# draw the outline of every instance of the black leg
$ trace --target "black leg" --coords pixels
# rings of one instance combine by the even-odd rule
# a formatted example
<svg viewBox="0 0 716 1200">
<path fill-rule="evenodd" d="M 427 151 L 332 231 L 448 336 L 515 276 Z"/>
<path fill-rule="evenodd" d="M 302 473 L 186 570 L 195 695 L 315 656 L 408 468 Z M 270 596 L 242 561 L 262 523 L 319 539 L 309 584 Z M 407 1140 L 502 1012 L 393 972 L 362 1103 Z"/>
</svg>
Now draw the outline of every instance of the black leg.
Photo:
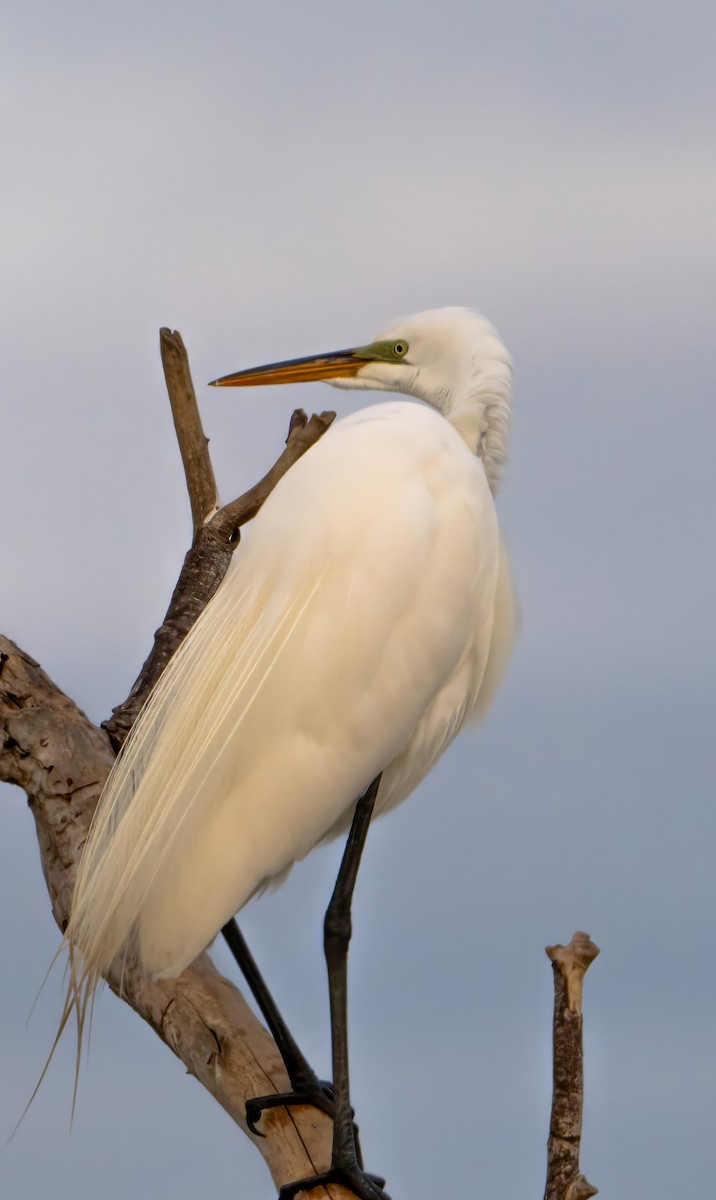
<svg viewBox="0 0 716 1200">
<path fill-rule="evenodd" d="M 268 1108 L 304 1104 L 317 1107 L 333 1118 L 335 1109 L 332 1085 L 319 1080 L 302 1053 L 286 1024 L 268 988 L 236 921 L 233 917 L 222 929 L 222 933 L 253 994 L 259 1008 L 277 1045 L 290 1079 L 292 1091 L 288 1093 L 276 1093 L 251 1099 L 246 1103 L 246 1117 L 249 1128 L 256 1135 L 263 1136 L 257 1126 L 263 1111 Z"/>
<path fill-rule="evenodd" d="M 359 866 L 380 782 L 378 775 L 357 805 L 334 891 L 324 920 L 324 946 L 328 971 L 331 1023 L 335 1107 L 331 1166 L 327 1172 L 288 1184 L 281 1188 L 279 1200 L 291 1200 L 299 1192 L 333 1182 L 345 1184 L 361 1200 L 389 1200 L 382 1189 L 383 1181 L 363 1171 L 356 1143 L 350 1099 L 347 1022 L 347 972 L 348 950 L 352 931 L 351 920 L 351 903 Z"/>
</svg>

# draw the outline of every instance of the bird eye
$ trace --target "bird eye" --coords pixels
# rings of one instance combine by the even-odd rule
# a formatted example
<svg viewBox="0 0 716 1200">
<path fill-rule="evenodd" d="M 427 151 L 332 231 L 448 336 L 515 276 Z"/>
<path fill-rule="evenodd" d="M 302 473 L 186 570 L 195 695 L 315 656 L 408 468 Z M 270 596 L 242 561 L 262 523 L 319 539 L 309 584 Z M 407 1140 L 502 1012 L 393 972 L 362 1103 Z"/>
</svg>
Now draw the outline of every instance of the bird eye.
<svg viewBox="0 0 716 1200">
<path fill-rule="evenodd" d="M 408 344 L 404 341 L 398 341 L 393 344 L 393 352 L 396 357 L 400 358 L 404 357 L 408 350 Z"/>
</svg>

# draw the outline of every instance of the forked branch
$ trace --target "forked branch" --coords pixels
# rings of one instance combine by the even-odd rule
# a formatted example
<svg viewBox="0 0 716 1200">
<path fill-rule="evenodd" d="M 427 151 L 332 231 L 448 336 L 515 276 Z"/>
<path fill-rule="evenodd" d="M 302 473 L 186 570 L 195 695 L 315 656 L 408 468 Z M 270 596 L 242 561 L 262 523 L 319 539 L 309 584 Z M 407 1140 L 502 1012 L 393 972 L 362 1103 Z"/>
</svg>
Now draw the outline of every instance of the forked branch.
<svg viewBox="0 0 716 1200">
<path fill-rule="evenodd" d="M 188 489 L 193 521 L 193 540 L 185 559 L 165 617 L 154 638 L 154 644 L 126 700 L 114 708 L 112 717 L 102 723 L 116 752 L 121 748 L 143 704 L 172 656 L 220 585 L 239 540 L 241 527 L 256 516 L 267 497 L 286 472 L 326 432 L 336 415 L 330 411 L 308 417 L 300 408 L 292 414 L 285 448 L 265 476 L 242 496 L 223 507 L 218 507 L 218 497 L 205 434 L 201 422 L 185 348 L 180 333 L 163 328 L 160 332 L 160 344 L 166 382 Z"/>
</svg>

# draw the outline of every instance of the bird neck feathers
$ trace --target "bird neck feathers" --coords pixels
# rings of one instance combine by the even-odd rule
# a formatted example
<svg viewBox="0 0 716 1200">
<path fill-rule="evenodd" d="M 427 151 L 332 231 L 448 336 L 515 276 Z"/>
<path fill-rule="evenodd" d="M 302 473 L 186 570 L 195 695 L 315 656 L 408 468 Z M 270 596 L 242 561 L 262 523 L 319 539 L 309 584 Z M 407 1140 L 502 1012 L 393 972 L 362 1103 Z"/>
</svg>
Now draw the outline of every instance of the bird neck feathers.
<svg viewBox="0 0 716 1200">
<path fill-rule="evenodd" d="M 505 350 L 498 341 L 500 353 L 488 358 L 481 354 L 472 364 L 473 370 L 465 386 L 453 395 L 443 409 L 444 416 L 452 424 L 483 463 L 491 491 L 495 495 L 500 483 L 502 471 L 507 459 L 511 417 L 511 362 Z"/>
</svg>

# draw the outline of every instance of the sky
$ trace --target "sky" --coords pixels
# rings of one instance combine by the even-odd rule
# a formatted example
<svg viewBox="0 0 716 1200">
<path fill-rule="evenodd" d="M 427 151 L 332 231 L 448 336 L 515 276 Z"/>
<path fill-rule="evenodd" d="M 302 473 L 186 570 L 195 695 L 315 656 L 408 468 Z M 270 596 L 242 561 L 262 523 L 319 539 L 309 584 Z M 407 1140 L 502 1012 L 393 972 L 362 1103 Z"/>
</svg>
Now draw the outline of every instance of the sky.
<svg viewBox="0 0 716 1200">
<path fill-rule="evenodd" d="M 414 797 L 371 831 L 356 896 L 350 1006 L 355 1101 L 368 1167 L 386 1177 L 393 1200 L 468 1194 L 484 1197 L 541 1195 L 550 1098 L 551 970 L 542 948 L 585 928 L 603 950 L 586 979 L 584 1173 L 612 1200 L 709 1194 L 716 1166 L 716 988 L 713 782 L 714 434 L 712 327 L 716 313 L 713 4 L 700 2 L 367 0 L 358 9 L 319 0 L 262 4 L 6 0 L 0 15 L 0 371 L 3 420 L 0 625 L 98 722 L 126 695 L 167 603 L 189 536 L 188 506 L 159 364 L 158 331 L 164 324 L 183 332 L 224 500 L 253 483 L 280 449 L 292 407 L 350 409 L 368 401 L 315 384 L 268 392 L 214 393 L 204 383 L 243 366 L 367 341 L 400 314 L 451 303 L 472 305 L 493 319 L 516 361 L 513 451 L 498 505 L 519 589 L 523 627 L 509 676 L 485 724 L 463 735 Z M 108 993 L 99 1002 L 71 1135 L 72 1047 L 67 1037 L 33 1107 L 10 1143 L 4 1145 L 35 1083 L 56 1029 L 63 981 L 53 975 L 27 1018 L 58 942 L 41 874 L 32 820 L 19 790 L 3 786 L 0 850 L 0 1057 L 0 1192 L 19 1200 L 171 1195 L 271 1197 L 274 1190 L 258 1153 L 143 1023 Z M 248 907 L 241 923 L 299 1040 L 321 1074 L 330 1074 L 320 921 L 341 851 L 335 846 L 315 852 L 279 891 Z M 214 947 L 219 967 L 233 973 L 223 946 Z"/>
</svg>

